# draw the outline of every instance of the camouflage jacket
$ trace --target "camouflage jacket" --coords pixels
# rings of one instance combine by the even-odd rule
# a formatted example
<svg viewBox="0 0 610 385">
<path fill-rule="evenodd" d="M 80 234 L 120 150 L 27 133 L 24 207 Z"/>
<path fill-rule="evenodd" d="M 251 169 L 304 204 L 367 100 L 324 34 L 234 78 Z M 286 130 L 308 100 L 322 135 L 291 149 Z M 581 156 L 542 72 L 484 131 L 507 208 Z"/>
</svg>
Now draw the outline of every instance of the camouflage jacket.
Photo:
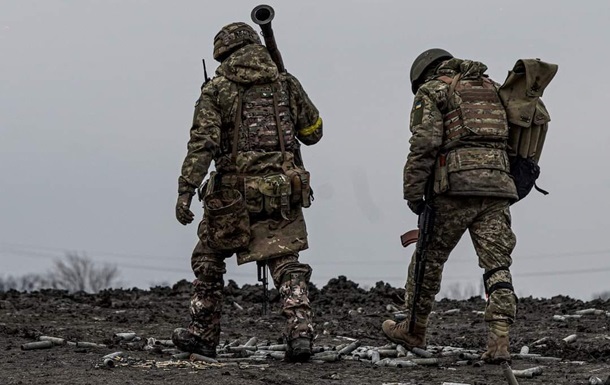
<svg viewBox="0 0 610 385">
<path fill-rule="evenodd" d="M 279 73 L 267 50 L 263 45 L 251 44 L 239 49 L 221 63 L 213 79 L 204 86 L 195 107 L 194 117 L 187 149 L 178 183 L 178 194 L 193 193 L 205 177 L 213 160 L 216 168 L 220 174 L 241 173 L 262 174 L 281 171 L 282 159 L 282 152 L 258 151 L 252 149 L 238 152 L 236 162 L 231 158 L 233 129 L 238 108 L 238 94 L 256 84 L 279 83 L 288 96 L 288 102 L 290 114 L 298 140 L 305 145 L 316 144 L 322 137 L 322 121 L 317 110 L 297 79 L 289 73 Z M 289 159 L 293 155 L 287 147 Z M 299 150 L 297 141 L 294 151 Z"/>
<path fill-rule="evenodd" d="M 403 198 L 410 201 L 416 201 L 424 197 L 427 182 L 434 174 L 434 194 L 441 194 L 471 196 L 487 196 L 513 199 L 517 198 L 515 185 L 509 172 L 510 167 L 506 150 L 506 140 L 508 136 L 508 129 L 505 112 L 498 99 L 497 118 L 490 126 L 505 127 L 505 137 L 497 137 L 492 140 L 485 140 L 468 136 L 452 141 L 449 147 L 447 133 L 447 117 L 459 107 L 462 101 L 457 93 L 449 95 L 450 84 L 446 82 L 460 73 L 461 79 L 486 79 L 486 66 L 479 62 L 453 58 L 442 63 L 437 70 L 418 90 L 415 96 L 410 118 L 410 128 L 412 135 L 410 139 L 410 149 L 404 169 L 403 180 Z M 471 105 L 470 109 L 484 117 L 488 117 L 486 108 L 477 109 Z M 484 129 L 486 119 L 475 119 L 477 124 Z M 497 85 L 487 80 L 487 84 L 494 84 L 492 95 L 497 94 Z"/>
</svg>

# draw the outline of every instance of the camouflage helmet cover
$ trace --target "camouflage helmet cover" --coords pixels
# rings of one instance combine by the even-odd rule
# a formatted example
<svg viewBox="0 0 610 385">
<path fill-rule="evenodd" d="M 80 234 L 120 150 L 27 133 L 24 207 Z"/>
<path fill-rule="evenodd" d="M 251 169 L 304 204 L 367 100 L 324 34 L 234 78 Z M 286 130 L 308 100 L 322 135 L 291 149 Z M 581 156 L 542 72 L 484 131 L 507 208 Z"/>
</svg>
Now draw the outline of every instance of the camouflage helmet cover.
<svg viewBox="0 0 610 385">
<path fill-rule="evenodd" d="M 234 22 L 223 27 L 214 38 L 214 45 L 213 56 L 215 60 L 221 62 L 232 53 L 243 46 L 250 44 L 261 44 L 261 40 L 255 30 L 247 24 L 242 22 Z"/>
<path fill-rule="evenodd" d="M 434 48 L 425 51 L 418 56 L 414 61 L 411 68 L 410 73 L 410 79 L 413 93 L 416 93 L 422 80 L 421 78 L 424 74 L 430 65 L 442 59 L 450 59 L 454 57 L 448 51 L 438 48 Z"/>
</svg>

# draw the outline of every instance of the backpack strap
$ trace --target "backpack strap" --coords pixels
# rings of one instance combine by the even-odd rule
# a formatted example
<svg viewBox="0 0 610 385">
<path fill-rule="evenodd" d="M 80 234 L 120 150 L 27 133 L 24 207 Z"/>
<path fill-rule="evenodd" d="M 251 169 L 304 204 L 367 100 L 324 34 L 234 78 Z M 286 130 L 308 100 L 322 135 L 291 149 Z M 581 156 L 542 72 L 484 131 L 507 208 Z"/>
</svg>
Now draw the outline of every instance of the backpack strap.
<svg viewBox="0 0 610 385">
<path fill-rule="evenodd" d="M 449 85 L 448 98 L 450 98 L 453 94 L 458 83 L 462 76 L 462 75 L 463 74 L 459 73 L 454 77 L 450 77 L 446 75 L 442 75 L 436 78 L 436 80 L 439 80 Z"/>
<path fill-rule="evenodd" d="M 234 122 L 233 133 L 234 134 L 232 146 L 232 154 L 231 158 L 233 163 L 236 163 L 238 143 L 239 137 L 239 132 L 241 128 L 242 118 L 243 93 L 244 91 L 240 89 L 238 93 L 237 108 L 236 114 Z"/>
</svg>

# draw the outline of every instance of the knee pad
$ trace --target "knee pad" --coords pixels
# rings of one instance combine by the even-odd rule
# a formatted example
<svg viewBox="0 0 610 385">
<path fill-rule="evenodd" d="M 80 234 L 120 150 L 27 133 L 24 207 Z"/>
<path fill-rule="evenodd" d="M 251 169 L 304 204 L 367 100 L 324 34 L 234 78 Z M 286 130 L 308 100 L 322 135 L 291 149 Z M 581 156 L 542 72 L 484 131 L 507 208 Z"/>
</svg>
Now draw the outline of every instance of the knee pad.
<svg viewBox="0 0 610 385">
<path fill-rule="evenodd" d="M 505 289 L 509 290 L 514 293 L 514 288 L 511 281 L 510 272 L 509 267 L 503 266 L 488 270 L 483 276 L 485 291 L 487 298 L 489 298 L 493 292 L 499 289 Z M 508 274 L 502 274 L 502 272 L 508 272 Z M 497 275 L 497 277 L 493 276 Z"/>
</svg>

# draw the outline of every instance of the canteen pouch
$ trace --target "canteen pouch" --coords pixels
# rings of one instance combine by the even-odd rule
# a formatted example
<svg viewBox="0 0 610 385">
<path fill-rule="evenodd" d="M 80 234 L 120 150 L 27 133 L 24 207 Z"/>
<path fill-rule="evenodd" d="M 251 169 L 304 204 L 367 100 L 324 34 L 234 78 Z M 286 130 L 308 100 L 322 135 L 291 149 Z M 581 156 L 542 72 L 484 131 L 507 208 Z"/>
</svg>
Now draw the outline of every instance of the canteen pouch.
<svg viewBox="0 0 610 385">
<path fill-rule="evenodd" d="M 307 208 L 311 206 L 311 196 L 312 194 L 310 180 L 310 173 L 303 169 L 298 168 L 294 169 L 285 170 L 285 175 L 289 178 L 291 186 L 291 204 L 295 206 L 300 206 L 304 208 Z"/>
<path fill-rule="evenodd" d="M 217 191 L 212 192 L 204 197 L 204 224 L 207 228 L 207 243 L 209 247 L 215 250 L 233 252 L 245 249 L 249 246 L 251 232 L 249 216 L 242 194 L 236 189 L 222 189 Z"/>
</svg>

